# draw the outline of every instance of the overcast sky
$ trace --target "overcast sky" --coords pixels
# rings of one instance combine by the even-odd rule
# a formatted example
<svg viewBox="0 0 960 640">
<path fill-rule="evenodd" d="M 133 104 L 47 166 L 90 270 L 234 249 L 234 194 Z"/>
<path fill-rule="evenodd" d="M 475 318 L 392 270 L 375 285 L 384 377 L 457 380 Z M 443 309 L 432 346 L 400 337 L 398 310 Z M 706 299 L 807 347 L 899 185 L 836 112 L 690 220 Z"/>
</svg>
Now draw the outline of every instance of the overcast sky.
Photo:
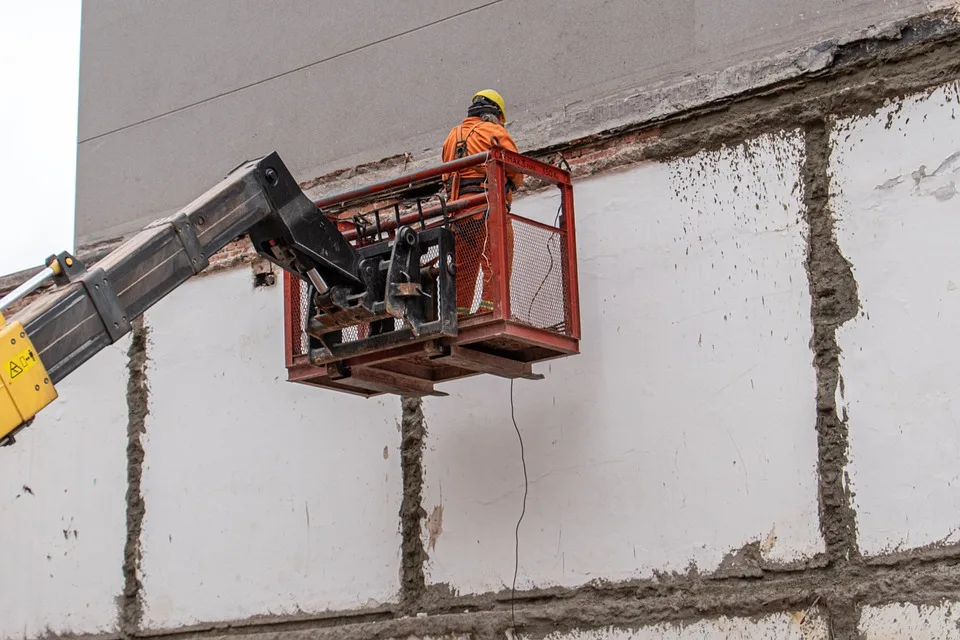
<svg viewBox="0 0 960 640">
<path fill-rule="evenodd" d="M 73 248 L 74 208 L 81 0 L 1 0 L 0 5 L 0 161 L 0 186 L 4 192 L 3 211 L 0 215 L 0 276 L 40 264 L 49 255 Z"/>
</svg>

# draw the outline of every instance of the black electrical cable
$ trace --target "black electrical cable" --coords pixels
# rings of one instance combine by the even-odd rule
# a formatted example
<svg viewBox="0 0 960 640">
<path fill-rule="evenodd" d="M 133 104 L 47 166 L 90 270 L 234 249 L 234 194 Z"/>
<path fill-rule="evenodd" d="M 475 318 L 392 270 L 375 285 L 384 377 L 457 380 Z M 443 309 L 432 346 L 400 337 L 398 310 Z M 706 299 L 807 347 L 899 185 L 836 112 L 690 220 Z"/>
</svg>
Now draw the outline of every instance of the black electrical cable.
<svg viewBox="0 0 960 640">
<path fill-rule="evenodd" d="M 547 240 L 546 249 L 550 259 L 549 267 L 543 279 L 539 285 L 534 295 L 528 308 L 528 321 L 530 321 L 530 316 L 532 312 L 532 308 L 544 285 L 551 274 L 554 267 L 554 259 L 550 246 L 552 238 Z M 559 219 L 562 211 L 562 200 L 561 203 L 558 207 L 554 222 L 554 227 L 557 227 L 559 223 Z"/>
<path fill-rule="evenodd" d="M 516 635 L 515 612 L 515 594 L 519 565 L 519 529 L 525 514 L 529 484 L 525 459 L 524 446 L 522 436 L 515 417 L 514 394 L 514 379 L 510 380 L 510 395 L 511 417 L 520 445 L 520 450 L 524 479 L 524 490 L 522 508 L 521 514 L 517 522 L 515 533 L 515 567 L 511 592 L 511 622 L 514 633 Z"/>
<path fill-rule="evenodd" d="M 434 20 L 328 56 L 241 86 L 169 110 L 80 140 L 78 144 L 82 144 L 186 110 L 272 81 L 361 51 L 405 36 L 489 7 L 500 3 L 504 0 L 492 0 L 483 4 L 443 17 Z"/>
<path fill-rule="evenodd" d="M 528 308 L 528 322 L 532 312 L 532 308 L 539 294 L 552 272 L 554 265 L 554 258 L 550 246 L 551 242 L 549 238 L 546 245 L 547 252 L 550 258 L 550 264 L 546 274 L 537 289 Z M 568 162 L 561 154 L 558 165 L 561 169 L 565 166 L 568 173 L 572 170 Z M 558 208 L 554 222 L 554 227 L 558 227 L 563 205 L 562 200 Z"/>
</svg>

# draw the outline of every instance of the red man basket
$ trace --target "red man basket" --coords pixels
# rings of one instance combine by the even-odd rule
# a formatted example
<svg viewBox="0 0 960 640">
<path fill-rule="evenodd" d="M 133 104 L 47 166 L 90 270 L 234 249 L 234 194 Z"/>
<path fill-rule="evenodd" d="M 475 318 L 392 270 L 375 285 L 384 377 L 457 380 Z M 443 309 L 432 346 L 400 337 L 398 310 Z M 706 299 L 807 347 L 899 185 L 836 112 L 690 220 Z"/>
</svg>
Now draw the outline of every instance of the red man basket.
<svg viewBox="0 0 960 640">
<path fill-rule="evenodd" d="M 385 345 L 337 359 L 311 347 L 312 339 L 305 331 L 309 315 L 308 284 L 284 272 L 285 352 L 288 380 L 366 396 L 388 393 L 413 396 L 442 395 L 435 384 L 479 374 L 491 374 L 509 378 L 539 378 L 532 370 L 532 364 L 579 353 L 580 327 L 573 190 L 568 172 L 496 147 L 490 151 L 318 201 L 321 212 L 336 220 L 341 231 L 360 251 L 365 244 L 389 240 L 400 225 L 428 228 L 442 225 L 454 231 L 458 317 L 456 336 L 406 340 L 403 344 Z M 537 206 L 540 220 L 520 215 L 526 199 L 518 199 L 509 212 L 504 195 L 507 166 L 528 175 L 527 184 L 557 189 L 560 197 L 545 219 L 543 206 Z M 487 177 L 485 192 L 446 202 L 441 189 L 443 177 L 456 170 L 483 165 Z M 368 325 L 359 323 L 342 331 L 342 342 L 359 341 L 367 335 Z M 539 195 L 527 201 L 542 204 L 546 201 Z M 430 265 L 431 255 L 421 258 L 425 267 Z"/>
</svg>

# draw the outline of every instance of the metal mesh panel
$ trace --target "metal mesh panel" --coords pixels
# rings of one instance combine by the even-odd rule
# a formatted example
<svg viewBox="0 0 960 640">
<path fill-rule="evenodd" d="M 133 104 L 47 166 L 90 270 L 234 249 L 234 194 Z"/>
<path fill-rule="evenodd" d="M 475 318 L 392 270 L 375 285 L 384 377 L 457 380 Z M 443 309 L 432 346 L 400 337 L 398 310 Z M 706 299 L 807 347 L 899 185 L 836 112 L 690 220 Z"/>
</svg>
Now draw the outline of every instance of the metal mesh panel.
<svg viewBox="0 0 960 640">
<path fill-rule="evenodd" d="M 457 272 L 456 281 L 458 315 L 463 316 L 481 313 L 491 312 L 493 302 L 488 281 L 491 275 L 488 273 L 490 256 L 488 242 L 488 230 L 486 222 L 482 219 L 458 221 L 452 227 L 455 235 Z"/>
<path fill-rule="evenodd" d="M 439 247 L 435 245 L 431 245 L 428 249 L 426 253 L 422 256 L 420 261 L 421 267 L 425 266 L 432 263 L 436 262 L 437 258 L 439 254 Z"/>
<path fill-rule="evenodd" d="M 307 354 L 309 350 L 309 339 L 305 331 L 308 318 L 308 308 L 309 304 L 307 283 L 297 277 L 294 282 L 294 286 L 299 289 L 299 295 L 295 298 L 299 303 L 296 310 L 296 315 L 292 320 L 294 328 L 298 337 L 294 339 L 294 356 L 299 356 Z"/>
<path fill-rule="evenodd" d="M 566 289 L 568 285 L 568 273 L 564 232 L 556 228 L 546 228 L 519 217 L 508 216 L 508 222 L 513 232 L 513 265 L 510 280 L 510 306 L 511 320 L 540 329 L 546 329 L 565 335 L 569 333 Z"/>
<path fill-rule="evenodd" d="M 568 302 L 566 292 L 569 282 L 569 268 L 566 255 L 565 231 L 558 228 L 541 225 L 521 217 L 508 215 L 505 231 L 510 268 L 509 282 L 510 320 L 535 328 L 552 331 L 564 335 L 571 335 Z M 481 218 L 456 222 L 452 226 L 456 243 L 457 281 L 456 285 L 458 314 L 463 317 L 489 313 L 493 310 L 492 264 L 499 264 L 499 260 L 491 252 L 488 221 Z M 306 333 L 310 305 L 309 294 L 311 289 L 305 281 L 297 279 L 293 286 L 299 291 L 294 293 L 292 326 L 295 332 L 292 346 L 294 357 L 309 354 L 311 339 Z M 369 337 L 370 323 L 360 323 L 343 329 L 340 341 L 345 344 Z M 438 254 L 438 248 L 433 245 L 421 259 L 421 266 L 432 265 Z M 397 319 L 394 323 L 397 331 L 407 326 L 405 321 Z"/>
</svg>

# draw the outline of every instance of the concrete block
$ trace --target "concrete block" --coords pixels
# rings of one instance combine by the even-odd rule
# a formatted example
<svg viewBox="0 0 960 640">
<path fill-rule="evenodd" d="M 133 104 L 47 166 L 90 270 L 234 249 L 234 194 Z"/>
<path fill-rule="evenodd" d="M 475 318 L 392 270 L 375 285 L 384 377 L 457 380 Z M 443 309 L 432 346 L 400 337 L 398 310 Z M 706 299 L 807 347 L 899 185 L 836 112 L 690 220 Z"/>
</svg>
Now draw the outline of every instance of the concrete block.
<svg viewBox="0 0 960 640">
<path fill-rule="evenodd" d="M 864 608 L 859 625 L 860 636 L 862 640 L 913 640 L 919 638 L 930 640 L 960 640 L 960 606 L 955 602 L 946 602 L 939 605 L 919 605 L 899 603 L 876 607 L 870 606 Z"/>
<path fill-rule="evenodd" d="M 817 522 L 815 379 L 809 346 L 811 331 L 799 173 L 803 152 L 802 137 L 794 134 L 763 137 L 740 146 L 663 164 L 648 164 L 576 183 L 583 334 L 582 354 L 539 367 L 546 380 L 515 382 L 515 418 L 523 435 L 530 492 L 520 530 L 518 588 L 582 584 L 595 579 L 618 580 L 651 576 L 654 571 L 713 570 L 723 564 L 734 573 L 755 572 L 760 559 L 779 563 L 810 557 L 823 549 Z M 518 439 L 511 420 L 510 381 L 484 376 L 441 386 L 451 397 L 426 400 L 425 506 L 429 583 L 445 583 L 464 593 L 510 588 L 514 570 L 514 530 L 523 505 L 524 483 Z M 517 214 L 552 220 L 558 204 L 554 196 L 538 195 L 516 201 Z M 726 556 L 746 546 L 736 559 Z"/>
<path fill-rule="evenodd" d="M 558 631 L 546 636 L 545 640 L 771 640 L 826 640 L 830 637 L 827 625 L 823 618 L 801 611 L 764 616 L 756 619 L 732 617 L 726 617 L 681 624 L 661 624 L 630 629 L 609 627 L 595 630 Z"/>
<path fill-rule="evenodd" d="M 867 555 L 955 540 L 960 521 L 960 482 L 955 453 L 960 445 L 960 403 L 955 392 L 960 381 L 960 346 L 956 339 L 960 318 L 960 266 L 955 245 L 960 233 L 958 186 L 960 172 L 960 83 L 953 84 L 892 104 L 870 116 L 838 121 L 832 135 L 832 200 L 837 218 L 837 237 L 841 250 L 851 263 L 861 299 L 861 315 L 841 327 L 837 337 L 842 350 L 840 399 L 847 414 L 850 433 L 849 477 L 853 488 L 861 549 Z"/>
<path fill-rule="evenodd" d="M 143 541 L 145 625 L 150 628 L 168 628 L 197 622 L 370 606 L 393 599 L 398 591 L 399 549 L 398 516 L 402 486 L 398 453 L 400 402 L 393 398 L 368 400 L 286 382 L 283 355 L 282 294 L 281 286 L 254 288 L 251 270 L 244 268 L 191 281 L 148 313 L 150 410 L 147 420 L 143 490 L 146 507 Z"/>
<path fill-rule="evenodd" d="M 125 533 L 127 391 L 127 338 L 101 352 L 57 386 L 59 398 L 40 413 L 32 425 L 18 436 L 16 446 L 0 449 L 0 537 L 4 562 L 0 571 L 0 640 L 20 640 L 51 634 L 87 634 L 113 632 L 117 627 L 116 598 L 123 590 L 122 564 Z"/>
</svg>

